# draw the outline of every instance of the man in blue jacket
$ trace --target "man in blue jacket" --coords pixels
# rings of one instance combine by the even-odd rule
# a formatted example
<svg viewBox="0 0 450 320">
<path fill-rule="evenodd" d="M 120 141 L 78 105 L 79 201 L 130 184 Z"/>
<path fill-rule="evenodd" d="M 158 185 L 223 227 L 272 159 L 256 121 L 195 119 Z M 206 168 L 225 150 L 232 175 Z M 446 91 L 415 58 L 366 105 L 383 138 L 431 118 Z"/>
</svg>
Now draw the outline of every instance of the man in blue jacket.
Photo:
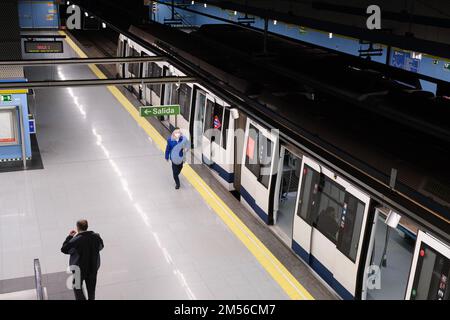
<svg viewBox="0 0 450 320">
<path fill-rule="evenodd" d="M 177 127 L 173 131 L 171 136 L 167 140 L 167 144 L 165 154 L 165 159 L 172 162 L 172 166 L 173 176 L 176 184 L 175 189 L 180 189 L 180 184 L 179 175 L 182 171 L 184 159 L 184 149 L 188 149 L 188 141 L 181 133 L 180 129 Z"/>
</svg>

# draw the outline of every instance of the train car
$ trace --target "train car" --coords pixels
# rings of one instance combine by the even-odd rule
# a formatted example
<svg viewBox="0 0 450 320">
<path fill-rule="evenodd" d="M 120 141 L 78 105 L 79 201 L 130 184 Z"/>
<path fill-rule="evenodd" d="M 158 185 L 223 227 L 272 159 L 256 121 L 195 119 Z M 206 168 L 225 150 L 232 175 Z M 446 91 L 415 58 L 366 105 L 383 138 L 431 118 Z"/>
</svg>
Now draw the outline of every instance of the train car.
<svg viewBox="0 0 450 320">
<path fill-rule="evenodd" d="M 364 130 L 377 130 L 382 123 L 387 139 L 389 130 L 398 125 L 382 116 L 364 113 L 364 118 L 376 126 L 351 125 L 360 118 L 335 113 L 338 108 L 349 107 L 349 112 L 360 112 L 347 106 L 344 99 L 336 99 L 332 109 L 328 100 L 311 91 L 300 90 L 283 76 L 272 72 L 269 80 L 253 75 L 254 67 L 248 68 L 252 73 L 245 74 L 245 59 L 234 50 L 228 50 L 219 43 L 201 38 L 209 32 L 202 28 L 188 37 L 184 33 L 167 27 L 155 25 L 150 27 L 131 27 L 130 33 L 148 43 L 148 47 L 139 45 L 121 34 L 117 54 L 126 55 L 153 55 L 151 48 L 155 46 L 168 53 L 180 56 L 203 70 L 210 72 L 222 82 L 241 91 L 243 95 L 253 95 L 261 106 L 261 110 L 294 123 L 295 130 L 286 129 L 285 121 L 268 123 L 245 111 L 245 105 L 235 106 L 229 101 L 236 101 L 222 92 L 214 92 L 202 84 L 148 86 L 144 91 L 138 86 L 131 88 L 143 103 L 154 105 L 179 103 L 184 110 L 181 115 L 161 120 L 169 129 L 179 126 L 192 137 L 195 157 L 207 165 L 226 188 L 237 192 L 242 203 L 274 232 L 332 290 L 343 299 L 449 299 L 450 255 L 449 220 L 444 211 L 449 201 L 433 192 L 433 198 L 426 199 L 433 207 L 416 206 L 431 214 L 425 218 L 396 204 L 389 198 L 400 191 L 381 195 L 354 176 L 356 161 L 345 170 L 313 152 L 305 145 L 292 138 L 301 134 L 308 139 L 318 141 L 348 162 L 348 153 L 364 156 L 370 170 L 370 165 L 390 166 L 399 159 L 371 141 Z M 152 76 L 185 74 L 164 62 L 156 62 L 134 67 L 119 65 L 117 71 L 120 76 Z M 424 184 L 422 172 L 405 164 L 402 169 L 410 185 L 419 190 Z M 230 27 L 214 25 L 212 35 L 230 32 Z M 326 56 L 326 50 L 318 54 L 318 49 L 306 48 L 319 56 Z M 249 38 L 243 38 L 246 50 L 251 46 Z M 424 154 L 431 156 L 436 150 L 431 146 Z M 440 204 L 444 204 L 443 211 L 432 211 Z M 346 146 L 346 150 L 337 150 L 336 145 Z M 273 90 L 266 95 L 267 87 Z M 258 71 L 264 74 L 263 66 Z"/>
<path fill-rule="evenodd" d="M 234 108 L 200 84 L 174 84 L 160 85 L 134 85 L 129 88 L 143 104 L 155 106 L 162 105 L 180 105 L 181 115 L 160 117 L 160 119 L 164 126 L 171 131 L 176 127 L 180 128 L 184 134 L 191 138 L 195 158 L 201 163 L 207 164 L 220 182 L 229 190 L 234 190 L 234 135 L 235 120 L 239 118 L 239 112 Z M 186 76 L 182 72 L 166 62 L 151 62 L 138 64 L 123 64 L 117 65 L 117 73 L 119 77 L 146 77 L 173 76 Z M 120 34 L 117 54 L 124 57 L 131 56 L 155 56 L 152 51 Z"/>
</svg>

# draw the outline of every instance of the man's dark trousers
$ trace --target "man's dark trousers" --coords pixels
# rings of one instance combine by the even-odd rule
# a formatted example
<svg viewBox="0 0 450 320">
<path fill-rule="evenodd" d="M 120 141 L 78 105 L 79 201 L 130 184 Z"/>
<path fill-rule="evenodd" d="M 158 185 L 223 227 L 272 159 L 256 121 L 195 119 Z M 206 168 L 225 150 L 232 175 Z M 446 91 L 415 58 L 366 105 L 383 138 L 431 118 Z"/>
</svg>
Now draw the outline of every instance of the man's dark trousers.
<svg viewBox="0 0 450 320">
<path fill-rule="evenodd" d="M 93 275 L 88 275 L 84 276 L 83 274 L 80 284 L 81 282 L 81 287 L 79 288 L 74 287 L 74 291 L 76 300 L 87 300 L 84 294 L 82 289 L 83 283 L 85 283 L 87 291 L 88 296 L 88 300 L 95 300 L 95 295 L 97 278 L 97 274 L 91 274 Z M 75 280 L 74 278 L 74 282 L 75 284 Z"/>
</svg>

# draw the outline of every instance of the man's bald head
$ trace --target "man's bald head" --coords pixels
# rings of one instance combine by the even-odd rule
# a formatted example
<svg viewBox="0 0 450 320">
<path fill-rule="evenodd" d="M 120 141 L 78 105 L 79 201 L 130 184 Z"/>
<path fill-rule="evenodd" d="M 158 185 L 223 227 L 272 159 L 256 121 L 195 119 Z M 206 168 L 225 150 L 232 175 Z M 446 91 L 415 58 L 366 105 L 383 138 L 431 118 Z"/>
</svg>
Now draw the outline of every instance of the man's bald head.
<svg viewBox="0 0 450 320">
<path fill-rule="evenodd" d="M 83 232 L 88 230 L 88 221 L 84 219 L 80 219 L 82 220 L 77 221 L 77 226 L 78 232 Z"/>
</svg>

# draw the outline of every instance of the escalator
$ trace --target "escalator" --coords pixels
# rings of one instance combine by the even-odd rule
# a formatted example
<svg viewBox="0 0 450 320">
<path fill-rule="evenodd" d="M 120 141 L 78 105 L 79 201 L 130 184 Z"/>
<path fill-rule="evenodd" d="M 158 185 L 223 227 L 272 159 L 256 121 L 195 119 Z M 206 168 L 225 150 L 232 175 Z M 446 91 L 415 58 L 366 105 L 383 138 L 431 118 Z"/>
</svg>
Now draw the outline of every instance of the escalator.
<svg viewBox="0 0 450 320">
<path fill-rule="evenodd" d="M 0 294 L 0 300 L 48 300 L 47 290 L 42 284 L 42 274 L 39 259 L 34 259 L 34 268 L 35 288 L 33 289 L 19 291 Z"/>
</svg>

